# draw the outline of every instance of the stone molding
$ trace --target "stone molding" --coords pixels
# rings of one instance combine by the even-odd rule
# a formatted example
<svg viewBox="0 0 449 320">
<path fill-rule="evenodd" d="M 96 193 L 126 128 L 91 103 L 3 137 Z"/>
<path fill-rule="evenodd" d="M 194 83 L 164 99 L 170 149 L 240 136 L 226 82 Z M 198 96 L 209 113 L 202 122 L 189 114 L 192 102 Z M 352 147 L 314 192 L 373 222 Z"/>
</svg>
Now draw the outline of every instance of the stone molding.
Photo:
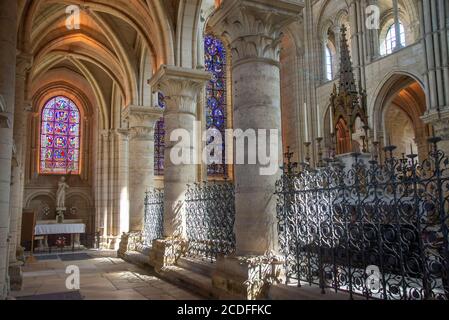
<svg viewBox="0 0 449 320">
<path fill-rule="evenodd" d="M 161 117 L 163 113 L 162 109 L 155 107 L 139 106 L 129 105 L 124 109 L 122 113 L 123 119 L 129 123 L 129 136 L 131 140 L 154 140 L 154 127 L 156 123 Z"/>
<path fill-rule="evenodd" d="M 198 94 L 200 94 L 206 84 L 211 78 L 211 74 L 202 70 L 196 70 L 171 66 L 162 65 L 156 74 L 149 80 L 149 84 L 153 89 L 164 93 L 166 103 L 167 107 L 164 114 L 190 114 L 196 117 L 197 101 Z"/>
<path fill-rule="evenodd" d="M 247 60 L 259 59 L 269 60 L 278 65 L 280 57 L 282 34 L 282 29 L 297 20 L 300 20 L 300 16 L 303 6 L 303 1 L 294 1 L 279 0 L 275 1 L 253 0 L 231 0 L 224 3 L 212 16 L 209 21 L 212 32 L 226 39 L 232 49 L 233 68 Z"/>
</svg>

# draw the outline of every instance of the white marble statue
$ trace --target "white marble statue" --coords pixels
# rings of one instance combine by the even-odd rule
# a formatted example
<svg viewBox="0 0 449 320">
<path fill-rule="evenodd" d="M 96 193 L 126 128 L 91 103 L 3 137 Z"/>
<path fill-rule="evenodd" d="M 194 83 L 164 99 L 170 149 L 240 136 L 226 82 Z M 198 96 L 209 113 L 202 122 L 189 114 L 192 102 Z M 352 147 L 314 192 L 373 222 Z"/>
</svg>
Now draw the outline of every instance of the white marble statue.
<svg viewBox="0 0 449 320">
<path fill-rule="evenodd" d="M 59 182 L 58 185 L 58 189 L 56 195 L 56 202 L 57 208 L 61 209 L 65 209 L 66 190 L 70 187 L 69 186 L 65 181 L 66 181 L 65 177 L 62 177 Z"/>
</svg>

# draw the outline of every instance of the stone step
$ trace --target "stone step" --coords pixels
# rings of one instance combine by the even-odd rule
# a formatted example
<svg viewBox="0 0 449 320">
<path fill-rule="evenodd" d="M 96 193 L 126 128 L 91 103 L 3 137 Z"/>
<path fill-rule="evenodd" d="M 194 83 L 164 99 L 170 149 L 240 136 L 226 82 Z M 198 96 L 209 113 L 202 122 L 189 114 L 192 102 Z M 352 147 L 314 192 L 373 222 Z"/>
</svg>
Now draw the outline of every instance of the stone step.
<svg viewBox="0 0 449 320">
<path fill-rule="evenodd" d="M 171 266 L 165 268 L 161 274 L 165 279 L 174 284 L 184 288 L 200 296 L 209 299 L 214 299 L 211 277 L 179 266 Z"/>
<path fill-rule="evenodd" d="M 213 272 L 215 268 L 215 264 L 210 262 L 198 260 L 193 259 L 185 257 L 181 257 L 177 262 L 177 266 L 206 276 L 211 277 Z"/>
<path fill-rule="evenodd" d="M 349 294 L 345 292 L 339 292 L 337 293 L 333 290 L 329 289 L 325 289 L 324 295 L 319 287 L 315 286 L 303 285 L 302 287 L 283 285 L 285 284 L 278 284 L 270 287 L 268 294 L 268 299 L 271 300 L 349 300 L 350 298 Z M 363 297 L 358 296 L 354 296 L 353 299 L 358 300 L 363 300 Z"/>
<path fill-rule="evenodd" d="M 148 255 L 135 251 L 128 251 L 123 255 L 120 257 L 124 259 L 124 260 L 130 263 L 141 266 L 148 266 L 149 264 L 149 259 Z"/>
</svg>

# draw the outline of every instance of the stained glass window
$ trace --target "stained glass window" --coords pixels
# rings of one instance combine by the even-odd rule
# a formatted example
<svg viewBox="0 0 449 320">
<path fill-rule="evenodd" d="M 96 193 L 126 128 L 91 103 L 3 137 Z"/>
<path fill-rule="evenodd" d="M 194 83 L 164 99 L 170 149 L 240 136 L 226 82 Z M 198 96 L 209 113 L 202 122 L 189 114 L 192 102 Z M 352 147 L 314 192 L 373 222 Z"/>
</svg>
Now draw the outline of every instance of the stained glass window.
<svg viewBox="0 0 449 320">
<path fill-rule="evenodd" d="M 227 87 L 226 78 L 226 64 L 227 56 L 225 47 L 222 41 L 210 35 L 205 35 L 205 65 L 206 71 L 212 72 L 212 78 L 207 85 L 206 92 L 207 97 L 206 114 L 206 125 L 207 129 L 216 129 L 220 131 L 223 138 L 222 153 L 223 159 L 222 164 L 214 164 L 208 165 L 208 176 L 227 176 L 227 169 L 225 163 L 225 132 L 227 124 L 227 100 L 226 91 Z"/>
<path fill-rule="evenodd" d="M 41 117 L 40 174 L 56 174 L 65 175 L 67 174 L 76 175 L 80 173 L 80 128 L 81 122 L 79 109 L 74 102 L 65 97 L 58 96 L 47 102 L 42 111 Z"/>
<path fill-rule="evenodd" d="M 154 171 L 156 176 L 160 176 L 164 175 L 164 163 L 165 141 L 165 124 L 163 116 L 156 124 L 155 129 L 155 148 L 154 155 L 155 153 L 154 164 Z M 164 94 L 160 93 L 158 95 L 158 105 L 161 109 L 165 109 L 166 106 Z"/>
</svg>

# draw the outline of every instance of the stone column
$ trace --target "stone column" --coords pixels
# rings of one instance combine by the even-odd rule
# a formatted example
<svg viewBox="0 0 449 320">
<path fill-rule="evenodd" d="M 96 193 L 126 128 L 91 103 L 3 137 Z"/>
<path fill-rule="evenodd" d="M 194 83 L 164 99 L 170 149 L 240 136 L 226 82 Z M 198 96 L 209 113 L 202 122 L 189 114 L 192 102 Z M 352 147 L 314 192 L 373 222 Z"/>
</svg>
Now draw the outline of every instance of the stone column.
<svg viewBox="0 0 449 320">
<path fill-rule="evenodd" d="M 14 110 L 15 96 L 16 59 L 17 37 L 17 19 L 18 1 L 1 1 L 0 4 L 0 96 L 0 300 L 2 300 L 7 296 L 9 284 L 7 271 L 8 263 L 8 251 L 10 215 L 10 192 L 13 137 Z"/>
<path fill-rule="evenodd" d="M 420 15 L 422 30 L 422 42 L 424 50 L 424 58 L 426 62 L 425 85 L 426 86 L 427 112 L 423 117 L 424 122 L 433 125 L 436 135 L 444 139 L 439 145 L 448 156 L 449 154 L 449 136 L 448 132 L 449 126 L 449 56 L 448 33 L 448 27 L 447 23 L 448 19 L 449 4 L 445 1 L 433 1 L 419 0 Z"/>
<path fill-rule="evenodd" d="M 358 84 L 362 81 L 362 47 L 360 41 L 361 32 L 359 22 L 360 24 L 358 5 L 359 7 L 359 2 L 356 0 L 351 0 L 349 7 L 349 14 L 351 37 L 351 47 L 352 63 L 353 61 L 355 79 Z"/>
<path fill-rule="evenodd" d="M 197 97 L 210 79 L 210 74 L 204 71 L 168 66 L 163 65 L 150 81 L 150 85 L 153 89 L 161 92 L 165 95 L 166 107 L 164 114 L 166 130 L 165 144 L 164 188 L 165 186 L 164 233 L 165 240 L 157 241 L 153 244 L 153 250 L 150 255 L 150 261 L 158 270 L 175 262 L 182 248 L 182 240 L 184 236 L 184 217 L 182 205 L 187 184 L 190 184 L 197 181 L 197 171 L 198 167 L 195 163 L 195 151 L 193 147 L 195 122 L 197 114 Z M 189 134 L 189 141 L 170 141 L 170 137 L 173 131 L 181 129 Z M 176 154 L 181 151 L 187 155 L 187 161 L 176 165 L 171 157 L 172 150 Z"/>
<path fill-rule="evenodd" d="M 10 199 L 10 234 L 11 236 L 9 258 L 9 270 L 11 289 L 16 290 L 20 290 L 22 281 L 21 270 L 21 262 L 17 262 L 16 253 L 19 239 L 18 234 L 21 227 L 19 223 L 22 212 L 24 182 L 23 178 L 25 169 L 24 156 L 26 144 L 26 120 L 27 116 L 25 102 L 25 88 L 27 72 L 31 65 L 31 56 L 24 54 L 17 55 L 16 76 L 15 106 L 14 125 L 15 161 L 13 161 L 11 190 Z"/>
<path fill-rule="evenodd" d="M 124 117 L 129 123 L 130 136 L 129 147 L 129 168 L 130 222 L 130 231 L 141 231 L 143 225 L 145 192 L 153 186 L 154 178 L 154 128 L 156 123 L 160 118 L 162 114 L 162 110 L 154 107 L 134 106 L 128 106 L 124 111 Z"/>
<path fill-rule="evenodd" d="M 101 129 L 98 135 L 99 140 L 97 158 L 98 166 L 97 164 L 98 180 L 97 182 L 98 194 L 96 201 L 97 215 L 97 222 L 98 230 L 101 234 L 100 245 L 102 248 L 109 249 L 109 222 L 108 214 L 109 210 L 108 206 L 109 200 L 108 194 L 109 188 L 109 159 L 110 149 L 109 147 L 111 134 L 109 129 Z"/>
<path fill-rule="evenodd" d="M 380 41 L 379 37 L 380 25 L 380 21 L 377 29 L 372 29 L 367 31 L 368 37 L 367 41 L 369 44 L 370 51 L 369 52 L 369 57 L 370 61 L 373 61 L 380 57 Z M 379 0 L 369 0 L 368 3 L 373 6 L 379 7 Z"/>
<path fill-rule="evenodd" d="M 396 44 L 395 48 L 392 50 L 396 51 L 402 48 L 403 48 L 401 40 L 400 24 L 399 13 L 399 5 L 398 0 L 393 0 L 393 4 L 394 22 L 395 30 Z"/>
<path fill-rule="evenodd" d="M 130 130 L 124 129 L 117 129 L 118 136 L 118 147 L 117 158 L 119 159 L 118 170 L 118 180 L 116 194 L 116 201 L 118 201 L 117 223 L 116 223 L 118 231 L 117 234 L 121 235 L 130 231 L 130 189 L 129 168 L 130 170 L 129 162 L 130 158 L 129 147 Z"/>
<path fill-rule="evenodd" d="M 341 42 L 341 26 L 339 25 L 335 25 L 332 30 L 334 34 L 335 39 L 336 55 L 336 64 L 334 64 L 334 77 L 339 74 L 340 70 L 340 64 L 341 58 L 340 60 Z"/>
<path fill-rule="evenodd" d="M 277 129 L 281 132 L 280 82 L 279 49 L 282 29 L 296 19 L 302 8 L 299 4 L 283 0 L 264 2 L 254 0 L 242 1 L 226 1 L 209 20 L 209 24 L 214 32 L 226 38 L 232 49 L 232 73 L 234 105 L 234 129 L 249 130 L 264 130 Z M 275 184 L 280 177 L 280 169 L 275 175 L 262 175 L 260 170 L 265 166 L 246 164 L 236 164 L 235 169 L 236 201 L 236 217 L 234 230 L 236 234 L 236 254 L 219 261 L 213 279 L 213 284 L 219 296 L 250 299 L 262 296 L 267 277 L 271 277 L 278 247 L 278 241 L 276 211 Z M 269 143 L 278 145 L 279 166 L 282 161 L 282 147 L 281 134 L 278 139 Z M 249 154 L 248 148 L 245 149 L 245 160 Z"/>
</svg>

